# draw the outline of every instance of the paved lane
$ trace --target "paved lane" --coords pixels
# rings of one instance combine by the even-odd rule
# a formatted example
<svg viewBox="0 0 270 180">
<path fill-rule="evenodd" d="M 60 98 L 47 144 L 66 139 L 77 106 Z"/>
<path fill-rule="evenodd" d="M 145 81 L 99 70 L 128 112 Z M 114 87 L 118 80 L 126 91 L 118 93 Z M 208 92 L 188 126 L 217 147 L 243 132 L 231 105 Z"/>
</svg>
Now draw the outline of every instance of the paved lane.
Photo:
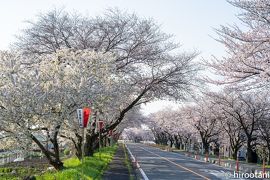
<svg viewBox="0 0 270 180">
<path fill-rule="evenodd" d="M 227 174 L 234 173 L 229 170 L 212 164 L 199 161 L 193 159 L 177 153 L 164 151 L 160 150 L 160 149 L 141 144 L 129 143 L 128 142 L 127 146 L 135 157 L 148 178 L 151 180 L 163 180 L 167 179 L 172 180 L 198 180 L 207 179 L 207 180 L 211 179 L 215 180 L 219 179 L 221 180 L 230 179 L 234 179 Z"/>
</svg>

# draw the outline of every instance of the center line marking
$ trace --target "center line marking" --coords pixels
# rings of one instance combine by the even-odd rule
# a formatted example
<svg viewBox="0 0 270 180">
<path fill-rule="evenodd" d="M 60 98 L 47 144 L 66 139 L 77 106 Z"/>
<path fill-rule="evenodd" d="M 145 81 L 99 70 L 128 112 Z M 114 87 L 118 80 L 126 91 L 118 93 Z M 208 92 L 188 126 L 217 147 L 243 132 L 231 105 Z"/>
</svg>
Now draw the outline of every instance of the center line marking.
<svg viewBox="0 0 270 180">
<path fill-rule="evenodd" d="M 172 161 L 167 158 L 161 156 L 157 154 L 147 150 L 145 148 L 139 147 L 142 149 L 150 153 L 162 158 L 163 159 L 181 168 L 192 173 L 205 179 L 206 180 L 210 180 L 208 177 L 204 176 L 193 171 L 187 168 Z"/>
</svg>

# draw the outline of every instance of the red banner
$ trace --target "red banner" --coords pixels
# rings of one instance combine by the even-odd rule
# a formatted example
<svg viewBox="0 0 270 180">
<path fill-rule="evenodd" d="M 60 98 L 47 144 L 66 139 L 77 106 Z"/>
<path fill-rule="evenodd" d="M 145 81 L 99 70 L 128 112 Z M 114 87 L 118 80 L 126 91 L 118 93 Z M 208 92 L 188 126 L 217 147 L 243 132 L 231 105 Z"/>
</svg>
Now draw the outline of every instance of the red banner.
<svg viewBox="0 0 270 180">
<path fill-rule="evenodd" d="M 87 127 L 87 126 L 91 112 L 91 109 L 89 108 L 83 108 L 83 126 L 84 128 Z"/>
</svg>

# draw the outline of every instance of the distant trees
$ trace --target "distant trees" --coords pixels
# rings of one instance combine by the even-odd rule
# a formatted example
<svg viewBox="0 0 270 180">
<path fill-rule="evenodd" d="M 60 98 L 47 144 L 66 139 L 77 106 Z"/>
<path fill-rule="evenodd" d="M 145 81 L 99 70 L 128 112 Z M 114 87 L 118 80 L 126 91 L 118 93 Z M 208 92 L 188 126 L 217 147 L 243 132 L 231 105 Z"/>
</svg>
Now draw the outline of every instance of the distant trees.
<svg viewBox="0 0 270 180">
<path fill-rule="evenodd" d="M 226 144 L 230 146 L 232 151 L 232 157 L 236 160 L 239 149 L 243 146 L 245 146 L 247 150 L 247 162 L 257 162 L 257 157 L 260 151 L 264 150 L 264 156 L 269 159 L 269 148 L 268 150 L 269 133 L 267 128 L 269 124 L 270 101 L 268 97 L 268 93 L 263 93 L 259 94 L 248 92 L 250 93 L 240 93 L 236 91 L 227 90 L 217 93 L 208 93 L 194 104 L 179 109 L 174 111 L 170 110 L 164 110 L 154 114 L 152 118 L 157 127 L 152 130 L 157 134 L 155 136 L 157 140 L 161 137 L 165 137 L 164 143 L 158 140 L 157 143 L 166 144 L 171 141 L 170 138 L 175 132 L 181 140 L 188 136 L 195 144 L 201 141 L 202 142 L 205 154 L 209 153 L 210 145 L 215 153 L 218 154 L 220 149 L 221 144 Z M 175 147 L 180 147 L 175 140 L 174 142 Z M 176 127 L 174 132 L 172 127 Z M 156 129 L 160 130 L 157 132 L 154 130 Z M 180 144 L 185 143 L 182 140 Z"/>
<path fill-rule="evenodd" d="M 134 128 L 125 128 L 122 133 L 121 136 L 123 140 L 128 140 L 138 143 L 142 141 L 153 141 L 153 135 L 151 131 L 146 129 L 141 128 L 137 128 L 133 127 Z"/>
<path fill-rule="evenodd" d="M 186 118 L 190 119 L 189 121 L 198 133 L 202 142 L 205 154 L 209 154 L 209 148 L 211 143 L 213 143 L 217 146 L 217 150 L 219 147 L 219 143 L 218 145 L 219 139 L 219 134 L 221 130 L 220 125 L 220 116 L 221 115 L 216 112 L 215 105 L 210 103 L 210 102 L 205 99 L 201 99 L 197 101 L 197 105 L 196 106 L 192 106 L 186 109 L 187 113 L 187 114 Z"/>
<path fill-rule="evenodd" d="M 185 116 L 184 111 L 178 110 L 180 111 L 169 109 L 171 108 L 166 108 L 166 109 L 159 111 L 156 113 L 150 114 L 146 124 L 149 126 L 153 133 L 155 138 L 155 141 L 157 144 L 168 145 L 171 147 L 174 145 L 177 149 L 183 149 L 187 150 L 190 146 L 190 141 L 195 138 L 194 131 L 194 127 L 193 127 Z"/>
</svg>

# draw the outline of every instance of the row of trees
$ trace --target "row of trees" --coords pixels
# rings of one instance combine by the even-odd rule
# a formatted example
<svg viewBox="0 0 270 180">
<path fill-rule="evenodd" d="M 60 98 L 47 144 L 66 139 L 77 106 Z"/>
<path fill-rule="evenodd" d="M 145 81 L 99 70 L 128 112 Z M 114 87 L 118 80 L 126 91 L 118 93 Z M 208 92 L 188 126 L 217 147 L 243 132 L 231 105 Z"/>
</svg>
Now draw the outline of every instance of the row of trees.
<svg viewBox="0 0 270 180">
<path fill-rule="evenodd" d="M 225 46 L 227 54 L 221 58 L 214 57 L 212 60 L 206 60 L 202 63 L 214 73 L 218 76 L 218 80 L 211 78 L 205 78 L 205 81 L 219 85 L 219 92 L 204 91 L 201 96 L 197 98 L 193 104 L 185 106 L 176 112 L 168 111 L 156 113 L 153 122 L 158 122 L 158 126 L 154 128 L 157 142 L 162 143 L 165 136 L 165 143 L 173 141 L 178 148 L 178 140 L 172 137 L 179 135 L 181 141 L 187 137 L 194 142 L 202 141 L 205 153 L 208 153 L 209 146 L 212 142 L 218 153 L 222 144 L 229 144 L 232 150 L 232 156 L 235 158 L 240 147 L 245 146 L 247 150 L 247 162 L 256 162 L 257 155 L 260 155 L 262 160 L 267 157 L 268 163 L 270 163 L 270 152 L 269 145 L 270 138 L 269 134 L 270 120 L 269 81 L 270 73 L 269 48 L 270 16 L 269 14 L 270 0 L 258 0 L 254 1 L 248 0 L 233 0 L 228 2 L 234 6 L 240 8 L 241 12 L 238 17 L 244 25 L 244 28 L 237 26 L 222 26 L 216 30 L 218 36 L 217 40 Z"/>
<path fill-rule="evenodd" d="M 187 150 L 193 144 L 200 146 L 199 142 L 201 142 L 203 146 L 205 155 L 209 153 L 210 145 L 216 155 L 218 155 L 222 147 L 231 147 L 232 156 L 235 160 L 241 147 L 246 147 L 247 151 L 247 162 L 257 162 L 257 154 L 262 159 L 266 157 L 269 163 L 270 157 L 270 146 L 270 132 L 269 128 L 270 124 L 269 120 L 270 110 L 270 102 L 268 93 L 262 93 L 258 95 L 257 93 L 240 93 L 232 90 L 228 90 L 217 93 L 213 92 L 207 94 L 198 100 L 196 104 L 182 107 L 182 108 L 173 111 L 169 109 L 156 113 L 152 116 L 155 127 L 152 125 L 155 138 L 157 143 L 168 145 L 168 141 L 170 146 L 174 145 L 177 148 L 181 148 Z"/>
<path fill-rule="evenodd" d="M 76 150 L 76 154 L 80 159 L 83 151 L 86 156 L 91 156 L 98 145 L 99 134 L 96 130 L 96 124 L 98 120 L 104 120 L 105 126 L 101 132 L 104 137 L 112 130 L 122 131 L 128 120 L 126 115 L 141 104 L 157 98 L 171 98 L 181 100 L 189 95 L 194 85 L 198 67 L 192 60 L 197 56 L 196 52 L 188 53 L 184 52 L 177 54 L 178 46 L 171 40 L 171 36 L 164 33 L 159 28 L 152 20 L 140 18 L 133 14 L 124 13 L 117 10 L 108 10 L 104 15 L 95 17 L 86 17 L 81 15 L 68 13 L 62 10 L 55 10 L 38 16 L 36 20 L 29 22 L 29 26 L 18 35 L 18 40 L 9 51 L 0 51 L 0 125 L 1 141 L 12 147 L 23 148 L 28 144 L 35 143 L 46 157 L 51 165 L 58 169 L 63 169 L 63 164 L 60 158 L 60 146 L 62 141 L 71 141 Z M 89 106 L 92 110 L 91 120 L 86 130 L 84 150 L 82 149 L 83 137 L 81 130 L 78 126 L 76 118 L 76 109 Z M 47 143 L 44 142 L 40 136 L 46 137 Z M 48 142 L 54 147 L 48 148 Z"/>
</svg>

